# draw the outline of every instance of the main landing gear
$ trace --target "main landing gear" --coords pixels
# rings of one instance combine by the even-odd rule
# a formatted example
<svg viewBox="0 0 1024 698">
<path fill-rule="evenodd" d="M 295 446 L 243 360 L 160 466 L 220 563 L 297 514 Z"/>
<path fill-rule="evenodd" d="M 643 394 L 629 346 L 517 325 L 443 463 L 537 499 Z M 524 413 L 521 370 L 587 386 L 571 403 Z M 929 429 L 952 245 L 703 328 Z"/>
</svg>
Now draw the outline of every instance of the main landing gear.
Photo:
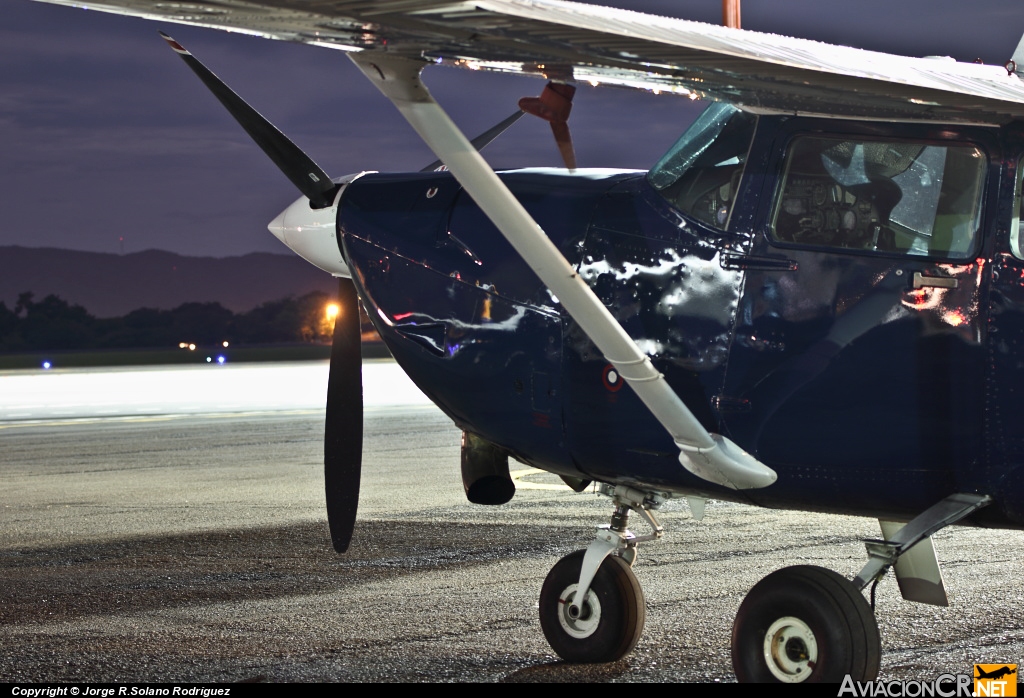
<svg viewBox="0 0 1024 698">
<path fill-rule="evenodd" d="M 795 566 L 779 570 L 765 577 L 753 587 L 740 606 L 733 628 L 732 651 L 734 669 L 740 682 L 841 682 L 846 675 L 862 681 L 875 679 L 880 663 L 880 636 L 872 610 L 860 592 L 852 583 L 833 571 L 815 566 Z"/>
<path fill-rule="evenodd" d="M 894 564 L 905 599 L 945 605 L 945 596 L 934 551 L 927 539 L 935 532 L 957 522 L 992 501 L 987 495 L 961 493 L 950 495 L 897 529 L 887 540 L 866 541 L 869 560 L 853 582 L 821 567 L 801 566 L 785 568 L 767 576 L 752 588 L 740 607 L 733 627 L 732 652 L 734 669 L 740 682 L 841 682 L 847 674 L 855 681 L 874 681 L 880 666 L 880 638 L 874 614 L 861 592 L 871 583 L 877 583 Z M 910 564 L 901 572 L 900 561 L 904 555 Z M 918 578 L 930 575 L 933 568 L 935 579 Z M 915 549 L 922 542 L 929 544 Z"/>
</svg>

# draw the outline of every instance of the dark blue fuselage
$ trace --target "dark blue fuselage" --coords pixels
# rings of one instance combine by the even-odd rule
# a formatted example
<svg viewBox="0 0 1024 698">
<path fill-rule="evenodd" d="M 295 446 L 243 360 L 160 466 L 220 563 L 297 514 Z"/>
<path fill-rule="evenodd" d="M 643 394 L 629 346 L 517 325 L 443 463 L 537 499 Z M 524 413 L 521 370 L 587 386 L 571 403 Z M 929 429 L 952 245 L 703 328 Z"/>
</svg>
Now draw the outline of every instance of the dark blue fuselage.
<svg viewBox="0 0 1024 698">
<path fill-rule="evenodd" d="M 741 493 L 713 486 L 681 468 L 673 441 L 631 391 L 608 377 L 609 364 L 449 174 L 365 175 L 348 186 L 339 211 L 339 239 L 367 310 L 399 364 L 457 425 L 509 450 L 521 461 L 566 476 L 727 498 L 761 505 L 900 518 L 911 517 L 953 492 L 981 492 L 996 500 L 971 520 L 978 524 L 1024 527 L 1024 437 L 1015 420 L 1024 391 L 1024 262 L 1012 253 L 1009 233 L 1014 215 L 1015 166 L 1024 150 L 1012 131 L 885 126 L 892 136 L 969 141 L 988 157 L 979 242 L 970 259 L 950 260 L 894 254 L 868 254 L 781 243 L 765 234 L 785 144 L 794 132 L 878 131 L 879 125 L 762 117 L 728 224 L 718 229 L 678 210 L 654 189 L 641 172 L 515 171 L 501 177 L 708 430 L 727 435 L 779 473 L 777 484 Z M 913 288 L 914 274 L 957 279 L 956 288 Z"/>
</svg>

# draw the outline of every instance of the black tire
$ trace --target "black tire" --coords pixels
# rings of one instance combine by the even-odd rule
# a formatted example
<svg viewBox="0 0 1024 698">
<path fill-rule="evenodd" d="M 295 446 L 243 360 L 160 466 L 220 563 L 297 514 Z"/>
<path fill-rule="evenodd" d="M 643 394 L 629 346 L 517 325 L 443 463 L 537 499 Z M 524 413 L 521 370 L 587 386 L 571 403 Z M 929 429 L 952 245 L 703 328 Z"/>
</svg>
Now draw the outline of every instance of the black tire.
<svg viewBox="0 0 1024 698">
<path fill-rule="evenodd" d="M 734 670 L 740 682 L 819 682 L 839 683 L 849 674 L 855 681 L 871 681 L 877 677 L 880 663 L 880 638 L 876 621 L 869 605 L 852 583 L 833 571 L 815 566 L 795 566 L 779 570 L 767 576 L 752 588 L 741 605 L 734 624 L 732 638 L 732 654 Z"/>
<path fill-rule="evenodd" d="M 556 654 L 567 662 L 578 663 L 598 663 L 616 661 L 632 651 L 641 636 L 645 620 L 645 604 L 642 590 L 629 565 L 618 556 L 610 555 L 604 560 L 593 581 L 581 617 L 573 620 L 569 610 L 579 579 L 585 551 L 580 550 L 561 559 L 552 569 L 545 580 L 541 592 L 539 609 L 541 625 L 546 638 Z"/>
</svg>

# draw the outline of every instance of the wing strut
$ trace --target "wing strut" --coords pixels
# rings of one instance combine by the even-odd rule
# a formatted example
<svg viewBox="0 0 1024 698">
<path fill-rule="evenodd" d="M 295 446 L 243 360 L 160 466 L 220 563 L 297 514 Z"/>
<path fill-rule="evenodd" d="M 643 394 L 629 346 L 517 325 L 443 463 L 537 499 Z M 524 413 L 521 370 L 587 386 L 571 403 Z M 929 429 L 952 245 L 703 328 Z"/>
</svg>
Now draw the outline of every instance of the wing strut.
<svg viewBox="0 0 1024 698">
<path fill-rule="evenodd" d="M 777 478 L 776 473 L 723 436 L 709 433 L 675 393 L 645 354 L 641 351 L 514 196 L 430 94 L 419 78 L 425 62 L 394 55 L 364 52 L 350 55 L 352 60 L 385 96 L 389 98 L 490 219 L 604 355 L 616 368 L 671 436 L 681 451 L 680 461 L 690 472 L 708 481 L 735 489 L 759 488 L 772 484 Z"/>
</svg>

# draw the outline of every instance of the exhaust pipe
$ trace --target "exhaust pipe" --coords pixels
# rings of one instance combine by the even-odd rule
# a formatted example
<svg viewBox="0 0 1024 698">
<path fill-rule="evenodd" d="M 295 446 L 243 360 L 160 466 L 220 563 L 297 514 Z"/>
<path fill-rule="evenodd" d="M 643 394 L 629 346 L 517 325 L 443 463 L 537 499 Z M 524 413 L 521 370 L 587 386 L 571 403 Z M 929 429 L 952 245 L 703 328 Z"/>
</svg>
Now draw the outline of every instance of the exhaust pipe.
<svg viewBox="0 0 1024 698">
<path fill-rule="evenodd" d="M 510 475 L 508 461 L 508 451 L 470 432 L 463 432 L 461 452 L 461 471 L 467 499 L 472 503 L 486 505 L 501 505 L 511 500 L 515 493 L 515 485 Z"/>
</svg>

